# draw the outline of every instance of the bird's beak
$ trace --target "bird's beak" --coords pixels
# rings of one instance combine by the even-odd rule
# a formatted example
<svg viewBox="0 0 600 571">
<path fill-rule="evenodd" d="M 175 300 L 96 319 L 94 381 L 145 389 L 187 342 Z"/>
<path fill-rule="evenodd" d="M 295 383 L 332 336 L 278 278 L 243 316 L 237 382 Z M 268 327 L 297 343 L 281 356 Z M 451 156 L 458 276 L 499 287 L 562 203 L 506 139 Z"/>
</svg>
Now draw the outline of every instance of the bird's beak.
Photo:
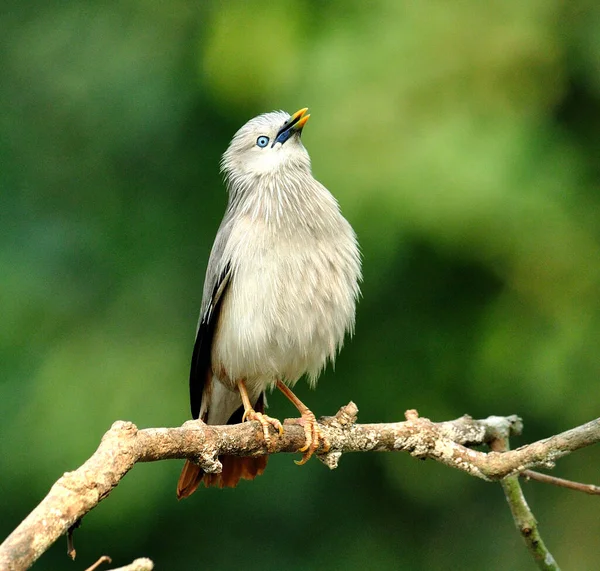
<svg viewBox="0 0 600 571">
<path fill-rule="evenodd" d="M 292 135 L 296 133 L 300 135 L 303 128 L 311 114 L 307 114 L 308 108 L 302 108 L 291 116 L 288 121 L 285 122 L 278 132 L 272 146 L 278 142 L 282 144 L 286 142 Z"/>
</svg>

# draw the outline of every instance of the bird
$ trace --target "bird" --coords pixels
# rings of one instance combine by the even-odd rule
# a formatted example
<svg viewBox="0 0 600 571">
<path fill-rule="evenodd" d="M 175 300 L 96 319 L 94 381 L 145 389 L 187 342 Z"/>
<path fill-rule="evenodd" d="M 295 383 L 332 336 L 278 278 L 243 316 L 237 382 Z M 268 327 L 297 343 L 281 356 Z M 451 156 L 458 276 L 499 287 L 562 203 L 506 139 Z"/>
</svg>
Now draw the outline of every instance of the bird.
<svg viewBox="0 0 600 571">
<path fill-rule="evenodd" d="M 309 119 L 308 108 L 303 108 L 291 115 L 284 111 L 264 113 L 250 120 L 237 131 L 221 160 L 221 169 L 228 192 L 228 203 L 211 251 L 207 267 L 189 377 L 191 416 L 210 425 L 223 425 L 255 420 L 259 422 L 268 451 L 272 444 L 271 428 L 281 435 L 283 428 L 280 421 L 265 414 L 266 392 L 277 387 L 298 409 L 305 436 L 301 464 L 305 463 L 319 447 L 329 445 L 319 428 L 314 413 L 291 391 L 296 382 L 305 375 L 312 388 L 329 361 L 333 364 L 346 336 L 354 333 L 356 306 L 360 293 L 361 257 L 356 233 L 342 214 L 337 200 L 312 174 L 310 157 L 301 140 L 302 131 Z M 207 487 L 235 487 L 241 479 L 251 480 L 265 471 L 268 455 L 256 457 L 221 456 L 222 472 L 209 474 L 189 459 L 185 463 L 177 487 L 177 498 L 185 498 L 195 492 L 201 482 Z"/>
</svg>

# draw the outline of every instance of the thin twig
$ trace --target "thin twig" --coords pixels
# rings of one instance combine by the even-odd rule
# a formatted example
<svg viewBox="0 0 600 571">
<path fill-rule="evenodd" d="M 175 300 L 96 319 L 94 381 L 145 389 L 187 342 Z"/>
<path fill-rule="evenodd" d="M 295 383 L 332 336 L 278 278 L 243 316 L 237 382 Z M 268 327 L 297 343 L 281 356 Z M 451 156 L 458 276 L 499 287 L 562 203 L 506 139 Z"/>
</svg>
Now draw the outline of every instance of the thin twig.
<svg viewBox="0 0 600 571">
<path fill-rule="evenodd" d="M 154 568 L 154 564 L 150 559 L 146 558 L 138 558 L 128 565 L 110 570 L 108 571 L 152 571 Z"/>
<path fill-rule="evenodd" d="M 85 570 L 86 571 L 95 571 L 100 565 L 104 563 L 109 563 L 109 565 L 112 561 L 110 557 L 106 555 L 103 555 L 92 565 Z"/>
<path fill-rule="evenodd" d="M 519 475 L 524 478 L 565 488 L 586 493 L 590 495 L 600 495 L 600 487 L 592 484 L 586 484 L 573 481 L 557 477 L 531 470 L 526 470 Z"/>
<path fill-rule="evenodd" d="M 154 568 L 154 564 L 150 559 L 146 558 L 138 558 L 128 565 L 110 570 L 106 571 L 152 571 Z M 99 566 L 104 563 L 109 563 L 113 562 L 109 556 L 104 555 L 99 558 L 94 564 L 84 571 L 96 571 Z"/>
<path fill-rule="evenodd" d="M 76 557 L 76 550 L 74 546 L 74 530 L 81 526 L 81 519 L 79 519 L 68 528 L 67 533 L 67 555 L 74 561 Z"/>
<path fill-rule="evenodd" d="M 501 480 L 501 484 L 511 511 L 515 524 L 534 560 L 540 570 L 545 571 L 561 571 L 554 558 L 546 546 L 540 534 L 537 521 L 527 503 L 520 485 L 518 474 Z M 503 452 L 508 451 L 508 439 L 498 439 L 491 444 L 492 451 Z"/>
</svg>

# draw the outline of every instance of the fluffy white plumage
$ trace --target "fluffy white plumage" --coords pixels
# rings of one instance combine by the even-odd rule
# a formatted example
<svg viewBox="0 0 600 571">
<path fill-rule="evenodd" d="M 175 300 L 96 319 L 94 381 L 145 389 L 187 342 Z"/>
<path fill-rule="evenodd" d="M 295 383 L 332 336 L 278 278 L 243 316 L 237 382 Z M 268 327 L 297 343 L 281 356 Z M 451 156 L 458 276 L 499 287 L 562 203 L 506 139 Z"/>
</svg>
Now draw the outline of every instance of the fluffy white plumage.
<svg viewBox="0 0 600 571">
<path fill-rule="evenodd" d="M 361 272 L 359 251 L 355 233 L 341 213 L 337 202 L 327 189 L 312 176 L 309 156 L 300 139 L 300 130 L 283 143 L 274 142 L 280 129 L 291 118 L 287 113 L 281 111 L 264 114 L 251 120 L 237 132 L 222 159 L 222 166 L 229 192 L 229 204 L 211 253 L 204 291 L 202 315 L 208 310 L 217 280 L 226 272 L 231 278 L 222 302 L 212 344 L 211 362 L 215 380 L 210 399 L 203 399 L 202 410 L 207 410 L 209 424 L 224 423 L 240 405 L 240 397 L 236 390 L 236 380 L 244 379 L 253 403 L 266 388 L 280 380 L 291 386 L 306 372 L 312 385 L 329 360 L 333 362 L 343 343 L 346 332 L 352 333 Z M 267 137 L 270 143 L 263 148 L 256 144 L 259 137 Z"/>
</svg>

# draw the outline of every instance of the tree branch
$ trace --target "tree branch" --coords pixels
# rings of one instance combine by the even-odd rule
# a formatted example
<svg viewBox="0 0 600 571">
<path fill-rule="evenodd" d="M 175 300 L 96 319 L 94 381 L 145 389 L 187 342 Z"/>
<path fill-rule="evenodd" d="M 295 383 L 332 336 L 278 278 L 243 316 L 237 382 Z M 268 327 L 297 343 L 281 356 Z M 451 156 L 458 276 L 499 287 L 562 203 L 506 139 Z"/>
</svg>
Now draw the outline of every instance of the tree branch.
<svg viewBox="0 0 600 571">
<path fill-rule="evenodd" d="M 546 546 L 540 534 L 538 523 L 526 500 L 519 482 L 519 475 L 512 475 L 502 480 L 501 484 L 511 511 L 515 525 L 522 537 L 538 568 L 542 571 L 560 571 L 559 567 L 551 553 Z M 493 441 L 490 446 L 493 451 L 507 453 L 509 444 L 507 438 Z"/>
<path fill-rule="evenodd" d="M 295 452 L 304 445 L 304 429 L 296 424 L 284 423 L 284 435 L 272 438 L 273 450 L 267 451 L 259 422 L 251 422 L 227 426 L 209 426 L 199 421 L 190 421 L 178 428 L 152 428 L 140 430 L 130 422 L 116 421 L 104 436 L 96 452 L 77 470 L 65 473 L 53 486 L 45 498 L 0 546 L 0 568 L 15 571 L 27 569 L 68 529 L 106 497 L 135 463 L 188 458 L 197 461 L 206 472 L 220 472 L 219 454 L 244 456 L 283 452 Z M 578 449 L 600 441 L 600 418 L 576 428 L 512 451 L 483 453 L 467 447 L 484 444 L 520 433 L 522 426 L 519 417 L 490 417 L 484 420 L 474 420 L 467 415 L 453 421 L 437 423 L 419 417 L 416 411 L 407 411 L 405 422 L 355 425 L 358 408 L 350 402 L 336 416 L 320 419 L 321 431 L 331 444 L 330 450 L 318 457 L 330 468 L 335 468 L 342 453 L 373 451 L 405 451 L 419 458 L 430 458 L 485 480 L 496 480 L 536 467 L 552 467 L 555 460 Z"/>
</svg>

